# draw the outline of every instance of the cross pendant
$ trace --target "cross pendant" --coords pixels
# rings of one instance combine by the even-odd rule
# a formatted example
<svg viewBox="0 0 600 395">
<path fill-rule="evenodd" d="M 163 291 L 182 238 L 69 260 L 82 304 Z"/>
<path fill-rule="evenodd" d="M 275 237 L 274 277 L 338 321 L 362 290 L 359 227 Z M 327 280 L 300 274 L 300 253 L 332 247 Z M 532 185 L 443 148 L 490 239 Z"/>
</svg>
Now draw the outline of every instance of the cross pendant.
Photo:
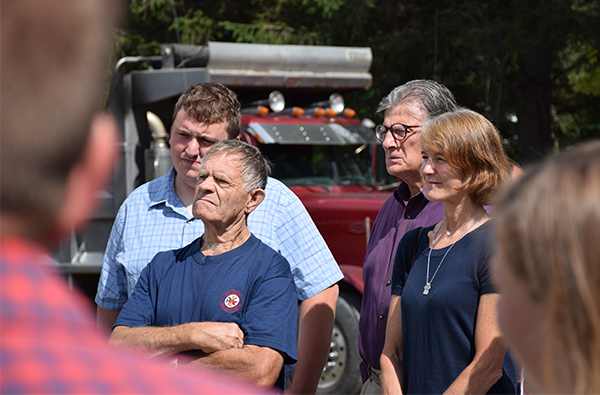
<svg viewBox="0 0 600 395">
<path fill-rule="evenodd" d="M 431 290 L 431 285 L 428 283 L 426 283 L 424 287 L 423 295 L 424 293 L 424 295 L 428 295 L 430 288 Z"/>
</svg>

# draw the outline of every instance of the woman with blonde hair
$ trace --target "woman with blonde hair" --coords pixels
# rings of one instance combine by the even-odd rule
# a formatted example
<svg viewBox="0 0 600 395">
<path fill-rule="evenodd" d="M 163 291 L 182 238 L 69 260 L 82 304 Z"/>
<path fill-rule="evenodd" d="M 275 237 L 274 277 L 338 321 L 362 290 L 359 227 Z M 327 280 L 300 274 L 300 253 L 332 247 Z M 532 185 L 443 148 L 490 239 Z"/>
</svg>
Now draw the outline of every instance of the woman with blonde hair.
<svg viewBox="0 0 600 395">
<path fill-rule="evenodd" d="M 493 267 L 493 277 L 502 295 L 497 308 L 500 326 L 515 355 L 525 368 L 525 385 L 528 392 L 539 393 L 600 393 L 600 142 L 592 142 L 552 157 L 529 171 L 504 195 L 497 207 L 496 236 L 498 254 Z"/>
<path fill-rule="evenodd" d="M 499 296 L 492 285 L 488 268 L 491 252 L 488 243 L 491 229 L 490 218 L 483 206 L 490 204 L 499 186 L 510 177 L 510 165 L 504 152 L 498 131 L 486 118 L 473 111 L 462 109 L 434 118 L 423 126 L 420 138 L 423 160 L 421 172 L 426 182 L 427 200 L 443 202 L 444 220 L 433 226 L 416 229 L 406 234 L 399 244 L 394 264 L 392 283 L 392 296 L 384 349 L 381 359 L 383 392 L 391 394 L 491 393 L 516 394 L 516 369 L 513 361 L 506 354 L 506 347 L 497 324 L 496 305 Z"/>
</svg>

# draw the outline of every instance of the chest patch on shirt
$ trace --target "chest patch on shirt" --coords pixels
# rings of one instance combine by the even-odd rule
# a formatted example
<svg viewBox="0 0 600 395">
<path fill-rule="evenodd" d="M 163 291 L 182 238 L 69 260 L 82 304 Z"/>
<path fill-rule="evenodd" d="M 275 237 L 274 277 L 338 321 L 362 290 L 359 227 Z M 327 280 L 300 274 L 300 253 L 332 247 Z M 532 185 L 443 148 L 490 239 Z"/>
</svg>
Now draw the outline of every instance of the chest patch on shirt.
<svg viewBox="0 0 600 395">
<path fill-rule="evenodd" d="M 241 291 L 235 290 L 229 290 L 223 294 L 220 301 L 220 305 L 223 310 L 229 313 L 232 313 L 239 310 L 243 304 L 243 295 Z"/>
</svg>

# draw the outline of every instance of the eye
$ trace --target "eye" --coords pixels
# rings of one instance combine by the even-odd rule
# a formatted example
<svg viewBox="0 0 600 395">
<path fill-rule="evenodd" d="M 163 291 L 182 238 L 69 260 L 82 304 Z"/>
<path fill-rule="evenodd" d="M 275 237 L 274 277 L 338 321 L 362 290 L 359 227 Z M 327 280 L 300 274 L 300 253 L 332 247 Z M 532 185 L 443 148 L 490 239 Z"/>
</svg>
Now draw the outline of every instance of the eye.
<svg viewBox="0 0 600 395">
<path fill-rule="evenodd" d="M 199 140 L 199 144 L 202 146 L 206 147 L 210 147 L 218 142 L 216 141 L 209 140 L 202 138 Z"/>
<path fill-rule="evenodd" d="M 404 134 L 405 130 L 406 130 L 403 125 L 399 124 L 395 124 L 390 128 L 393 133 L 402 134 Z"/>
<path fill-rule="evenodd" d="M 221 187 L 227 187 L 231 185 L 227 180 L 221 177 L 215 176 L 217 177 L 214 177 L 216 183 Z"/>
</svg>

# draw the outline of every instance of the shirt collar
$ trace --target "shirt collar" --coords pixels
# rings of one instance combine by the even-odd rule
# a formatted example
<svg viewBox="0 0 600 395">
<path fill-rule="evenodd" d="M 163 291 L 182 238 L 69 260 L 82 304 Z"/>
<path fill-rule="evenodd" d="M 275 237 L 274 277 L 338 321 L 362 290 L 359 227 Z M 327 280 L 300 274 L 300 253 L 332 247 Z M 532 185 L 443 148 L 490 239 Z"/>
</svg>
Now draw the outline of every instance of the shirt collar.
<svg viewBox="0 0 600 395">
<path fill-rule="evenodd" d="M 169 203 L 175 207 L 180 200 L 175 191 L 174 184 L 175 174 L 175 170 L 173 166 L 166 175 L 156 179 L 152 193 L 150 193 L 150 207 L 163 203 Z"/>
<path fill-rule="evenodd" d="M 394 192 L 395 199 L 405 207 L 405 216 L 409 217 L 414 217 L 424 208 L 428 201 L 422 191 L 415 195 L 411 196 L 410 190 L 407 184 L 403 180 Z"/>
</svg>

